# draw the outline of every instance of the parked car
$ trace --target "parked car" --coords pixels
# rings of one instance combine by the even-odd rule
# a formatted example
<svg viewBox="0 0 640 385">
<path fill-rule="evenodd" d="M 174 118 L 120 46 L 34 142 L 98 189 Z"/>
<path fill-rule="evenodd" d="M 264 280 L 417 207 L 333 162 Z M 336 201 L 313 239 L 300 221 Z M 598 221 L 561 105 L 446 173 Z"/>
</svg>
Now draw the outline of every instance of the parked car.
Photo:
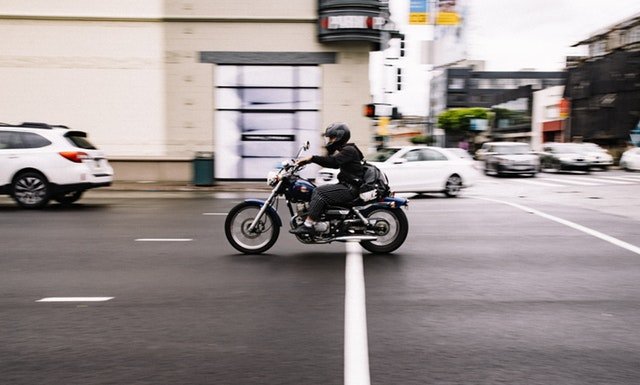
<svg viewBox="0 0 640 385">
<path fill-rule="evenodd" d="M 556 171 L 569 170 L 575 170 L 589 172 L 592 162 L 592 157 L 587 154 L 584 148 L 581 144 L 573 143 L 559 143 L 552 142 L 543 144 L 543 150 L 540 156 L 540 161 L 542 170 L 547 170 L 551 169 Z"/>
<path fill-rule="evenodd" d="M 613 165 L 613 157 L 606 150 L 595 143 L 585 142 L 580 144 L 584 149 L 586 154 L 591 158 L 591 167 L 594 168 L 596 167 L 605 170 L 609 167 Z"/>
<path fill-rule="evenodd" d="M 87 189 L 110 185 L 113 180 L 113 170 L 104 154 L 89 142 L 85 132 L 72 130 L 64 126 L 35 123 L 23 123 L 19 125 L 0 124 L 0 187 L 0 194 L 10 195 L 22 208 L 42 208 L 52 199 L 64 204 L 69 204 L 78 200 Z"/>
<path fill-rule="evenodd" d="M 640 147 L 637 147 L 626 150 L 622 155 L 619 163 L 621 168 L 630 171 L 640 171 Z"/>
<path fill-rule="evenodd" d="M 483 155 L 484 161 L 484 170 L 485 174 L 494 173 L 499 176 L 505 174 L 515 174 L 520 175 L 524 174 L 534 176 L 539 170 L 540 164 L 538 155 L 532 152 L 529 144 L 521 142 L 495 142 L 486 147 L 486 150 Z"/>
<path fill-rule="evenodd" d="M 429 193 L 436 192 L 443 193 L 449 197 L 455 197 L 459 195 L 461 189 L 468 187 L 474 184 L 480 174 L 473 166 L 473 161 L 461 158 L 456 154 L 444 148 L 424 146 L 385 147 L 366 159 L 376 165 L 387 175 L 391 189 L 395 192 Z M 338 169 L 321 168 L 318 173 L 315 181 L 316 185 L 320 185 L 332 183 L 337 183 Z"/>
<path fill-rule="evenodd" d="M 485 160 L 485 153 L 488 152 L 490 147 L 495 144 L 499 143 L 501 142 L 485 142 L 487 143 L 483 143 L 481 147 L 475 152 L 474 156 L 476 160 L 483 161 Z"/>
<path fill-rule="evenodd" d="M 455 147 L 447 147 L 446 150 L 456 155 L 462 159 L 471 160 L 473 160 L 473 158 L 466 149 Z"/>
</svg>

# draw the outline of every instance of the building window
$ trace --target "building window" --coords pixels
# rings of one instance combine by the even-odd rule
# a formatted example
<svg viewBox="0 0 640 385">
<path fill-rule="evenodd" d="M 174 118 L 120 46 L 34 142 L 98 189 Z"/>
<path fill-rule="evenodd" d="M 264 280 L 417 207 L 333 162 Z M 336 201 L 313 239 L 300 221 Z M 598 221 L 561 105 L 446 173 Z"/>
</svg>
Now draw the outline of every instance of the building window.
<svg viewBox="0 0 640 385">
<path fill-rule="evenodd" d="M 589 45 L 589 55 L 592 57 L 604 55 L 606 52 L 606 40 L 599 40 L 594 42 Z"/>
<path fill-rule="evenodd" d="M 503 78 L 505 79 L 495 79 L 495 87 L 492 88 L 503 89 L 514 89 L 518 87 L 518 81 L 515 79 Z"/>
<path fill-rule="evenodd" d="M 465 87 L 465 80 L 461 78 L 453 78 L 449 79 L 449 84 L 448 88 L 450 89 L 457 90 L 463 90 Z"/>
<path fill-rule="evenodd" d="M 625 35 L 626 39 L 625 44 L 630 44 L 640 42 L 640 25 L 638 25 L 628 30 Z"/>
<path fill-rule="evenodd" d="M 314 151 L 319 148 L 318 132 L 320 123 L 321 81 L 321 71 L 319 66 L 303 66 L 217 65 L 215 71 L 215 121 L 216 177 L 223 179 L 262 179 L 279 161 L 291 158 L 304 141 L 310 140 Z"/>
<path fill-rule="evenodd" d="M 490 89 L 494 88 L 491 79 L 478 79 L 478 89 Z"/>
</svg>

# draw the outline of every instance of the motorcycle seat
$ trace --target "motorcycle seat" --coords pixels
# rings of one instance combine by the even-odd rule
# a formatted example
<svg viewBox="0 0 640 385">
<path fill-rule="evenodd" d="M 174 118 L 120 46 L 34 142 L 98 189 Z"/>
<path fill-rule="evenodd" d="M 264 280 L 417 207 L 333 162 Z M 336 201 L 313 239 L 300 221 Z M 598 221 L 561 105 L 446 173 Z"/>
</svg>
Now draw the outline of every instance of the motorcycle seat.
<svg viewBox="0 0 640 385">
<path fill-rule="evenodd" d="M 362 203 L 359 197 L 349 202 L 347 202 L 335 205 L 329 205 L 327 206 L 327 210 L 334 209 L 334 210 L 341 209 L 349 209 Z"/>
</svg>

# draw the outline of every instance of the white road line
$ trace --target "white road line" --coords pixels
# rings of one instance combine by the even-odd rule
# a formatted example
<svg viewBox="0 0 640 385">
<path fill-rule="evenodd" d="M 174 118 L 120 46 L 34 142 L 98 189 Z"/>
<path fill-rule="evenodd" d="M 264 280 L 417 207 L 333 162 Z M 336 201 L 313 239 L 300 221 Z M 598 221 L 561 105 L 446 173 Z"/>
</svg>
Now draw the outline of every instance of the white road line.
<svg viewBox="0 0 640 385">
<path fill-rule="evenodd" d="M 627 181 L 622 181 L 605 179 L 592 177 L 590 178 L 585 178 L 585 179 L 593 181 L 600 183 L 609 184 L 620 184 L 627 185 L 634 184 L 634 183 Z"/>
<path fill-rule="evenodd" d="M 618 180 L 636 182 L 640 182 L 640 177 L 628 177 L 610 176 L 601 176 L 601 178 L 611 179 Z"/>
<path fill-rule="evenodd" d="M 370 385 L 370 378 L 365 297 L 365 288 L 362 253 L 362 249 L 359 243 L 354 241 L 348 241 L 346 245 L 345 294 L 345 322 L 344 345 L 344 385 Z"/>
<path fill-rule="evenodd" d="M 552 187 L 560 187 L 564 186 L 564 185 L 553 183 L 544 182 L 536 180 L 517 180 L 518 183 L 522 183 L 536 185 Z"/>
<path fill-rule="evenodd" d="M 137 242 L 189 242 L 194 240 L 190 238 L 189 238 L 139 238 L 134 240 Z"/>
<path fill-rule="evenodd" d="M 226 216 L 229 214 L 227 213 L 204 213 L 201 215 L 210 216 Z"/>
<path fill-rule="evenodd" d="M 476 199 L 480 199 L 497 203 L 505 204 L 550 220 L 567 226 L 603 240 L 637 254 L 640 255 L 640 247 L 628 243 L 611 236 L 605 234 L 589 228 L 567 220 L 547 214 L 543 212 L 522 205 L 500 200 L 488 198 L 476 197 Z"/>
<path fill-rule="evenodd" d="M 585 182 L 572 180 L 565 179 L 551 178 L 546 178 L 545 176 L 544 180 L 550 180 L 550 181 L 563 183 L 576 185 L 593 186 L 598 185 L 598 183 Z"/>
<path fill-rule="evenodd" d="M 46 297 L 34 302 L 100 302 L 109 301 L 115 297 Z"/>
</svg>

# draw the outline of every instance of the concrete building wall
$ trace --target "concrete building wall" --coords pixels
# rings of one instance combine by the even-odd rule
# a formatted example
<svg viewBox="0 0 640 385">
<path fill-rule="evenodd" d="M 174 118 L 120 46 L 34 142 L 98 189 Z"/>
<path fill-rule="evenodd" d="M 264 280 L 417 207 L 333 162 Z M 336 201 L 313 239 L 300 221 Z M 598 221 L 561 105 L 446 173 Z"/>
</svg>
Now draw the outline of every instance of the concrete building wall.
<svg viewBox="0 0 640 385">
<path fill-rule="evenodd" d="M 26 121 L 39 121 L 60 124 L 87 131 L 92 139 L 111 156 L 165 156 L 165 106 L 164 49 L 162 25 L 156 21 L 143 21 L 160 15 L 161 3 L 156 1 L 129 2 L 125 1 L 97 2 L 95 7 L 84 1 L 40 1 L 20 2 L 0 0 L 0 80 L 0 121 L 15 123 Z"/>
<path fill-rule="evenodd" d="M 554 86 L 533 93 L 532 116 L 532 122 L 531 143 L 533 151 L 539 151 L 542 149 L 543 137 L 543 124 L 547 122 L 559 120 L 560 118 L 558 105 L 563 95 L 565 86 Z"/>
<path fill-rule="evenodd" d="M 200 52 L 336 52 L 335 64 L 321 64 L 322 78 L 321 129 L 332 121 L 345 121 L 353 127 L 353 139 L 365 150 L 370 144 L 369 120 L 362 116 L 362 105 L 370 101 L 368 70 L 370 42 L 320 44 L 317 39 L 317 0 L 271 0 L 263 2 L 248 0 L 156 0 L 87 2 L 78 0 L 36 0 L 28 2 L 0 0 L 0 99 L 0 122 L 39 121 L 60 124 L 87 131 L 91 140 L 108 154 L 114 164 L 117 180 L 191 180 L 191 160 L 197 151 L 215 151 L 215 134 L 214 64 L 200 62 Z"/>
</svg>

